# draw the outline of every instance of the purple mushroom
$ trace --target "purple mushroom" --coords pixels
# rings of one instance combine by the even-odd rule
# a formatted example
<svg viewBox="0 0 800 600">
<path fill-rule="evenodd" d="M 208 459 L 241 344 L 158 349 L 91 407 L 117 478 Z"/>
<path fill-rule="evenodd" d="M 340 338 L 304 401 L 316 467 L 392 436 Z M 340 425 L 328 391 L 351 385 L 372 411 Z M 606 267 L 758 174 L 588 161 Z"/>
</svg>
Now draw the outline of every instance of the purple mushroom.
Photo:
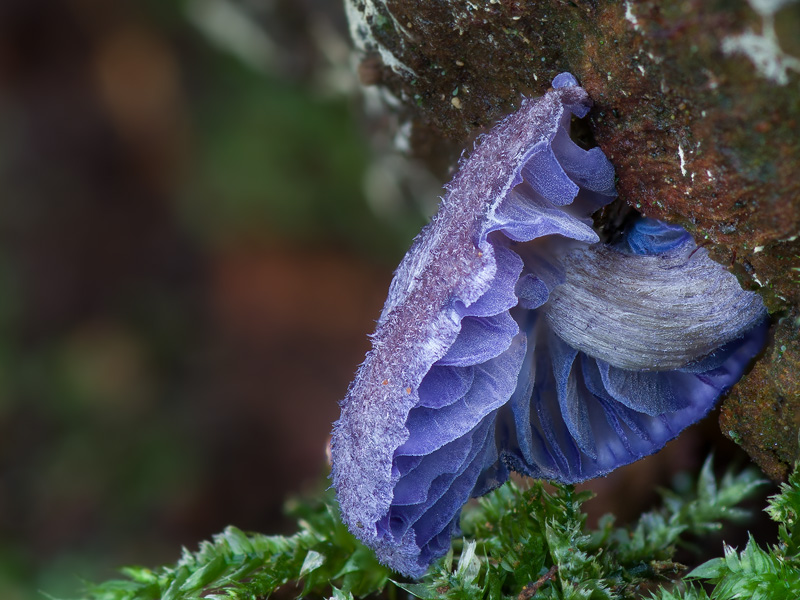
<svg viewBox="0 0 800 600">
<path fill-rule="evenodd" d="M 686 427 L 703 417 L 742 373 L 764 343 L 768 317 L 758 294 L 743 291 L 732 274 L 710 259 L 683 228 L 640 217 L 628 220 L 614 240 L 603 244 L 593 227 L 592 214 L 615 198 L 613 167 L 598 147 L 585 151 L 569 139 L 571 116 L 585 117 L 592 103 L 573 76 L 563 72 L 543 98 L 523 101 L 521 108 L 484 136 L 448 186 L 438 214 L 416 239 L 397 270 L 369 352 L 348 391 L 332 437 L 333 478 L 344 522 L 387 566 L 414 578 L 448 550 L 464 503 L 503 484 L 512 470 L 534 477 L 573 483 L 602 475 L 656 451 Z"/>
</svg>

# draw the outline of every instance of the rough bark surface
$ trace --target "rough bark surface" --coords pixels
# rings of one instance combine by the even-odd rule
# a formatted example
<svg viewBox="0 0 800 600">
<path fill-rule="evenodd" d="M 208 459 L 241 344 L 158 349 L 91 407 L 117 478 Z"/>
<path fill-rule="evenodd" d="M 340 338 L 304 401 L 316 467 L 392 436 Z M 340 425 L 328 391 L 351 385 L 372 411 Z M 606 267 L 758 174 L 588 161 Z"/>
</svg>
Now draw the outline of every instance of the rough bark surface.
<svg viewBox="0 0 800 600">
<path fill-rule="evenodd" d="M 800 2 L 793 0 L 708 1 L 704 0 L 626 1 L 488 1 L 346 0 L 353 37 L 363 56 L 361 72 L 363 83 L 380 86 L 411 123 L 411 150 L 442 174 L 475 135 L 518 106 L 521 95 L 540 96 L 557 73 L 571 71 L 595 101 L 589 124 L 593 137 L 616 166 L 620 199 L 646 215 L 678 223 L 704 241 L 715 259 L 730 266 L 744 287 L 761 293 L 774 321 L 770 344 L 749 375 L 732 390 L 722 406 L 722 431 L 745 449 L 770 477 L 781 478 L 797 456 L 800 401 L 800 126 Z"/>
</svg>

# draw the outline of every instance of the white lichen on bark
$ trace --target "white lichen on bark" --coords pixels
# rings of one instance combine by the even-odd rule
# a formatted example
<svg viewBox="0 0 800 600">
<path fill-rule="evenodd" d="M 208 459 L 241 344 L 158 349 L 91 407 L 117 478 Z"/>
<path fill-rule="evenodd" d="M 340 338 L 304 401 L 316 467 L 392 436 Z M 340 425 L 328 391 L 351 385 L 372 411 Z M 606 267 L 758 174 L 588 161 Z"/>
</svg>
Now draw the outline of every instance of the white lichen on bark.
<svg viewBox="0 0 800 600">
<path fill-rule="evenodd" d="M 750 5 L 761 17 L 762 24 L 760 34 L 750 29 L 738 35 L 729 36 L 722 40 L 722 49 L 727 55 L 744 54 L 752 61 L 758 73 L 765 78 L 779 85 L 787 85 L 789 81 L 789 71 L 800 72 L 800 58 L 788 54 L 782 50 L 775 27 L 775 15 L 784 6 L 795 2 L 798 0 L 747 0 Z"/>
</svg>

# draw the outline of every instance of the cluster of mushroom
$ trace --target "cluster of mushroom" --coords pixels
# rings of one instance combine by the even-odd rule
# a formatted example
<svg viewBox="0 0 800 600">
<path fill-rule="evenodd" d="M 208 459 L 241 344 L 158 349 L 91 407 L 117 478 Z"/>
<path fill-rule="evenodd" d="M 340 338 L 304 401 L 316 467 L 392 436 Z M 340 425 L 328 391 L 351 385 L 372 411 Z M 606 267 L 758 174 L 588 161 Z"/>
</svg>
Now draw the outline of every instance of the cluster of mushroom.
<svg viewBox="0 0 800 600">
<path fill-rule="evenodd" d="M 397 270 L 369 352 L 347 394 L 332 437 L 333 479 L 345 523 L 385 564 L 406 575 L 419 577 L 433 560 L 447 552 L 465 501 L 500 486 L 512 472 L 563 482 L 577 482 L 602 475 L 656 451 L 686 427 L 706 415 L 722 393 L 735 383 L 764 343 L 768 316 L 758 295 L 742 290 L 734 276 L 708 256 L 681 227 L 641 217 L 627 220 L 613 240 L 603 243 L 593 227 L 592 214 L 615 198 L 614 169 L 598 147 L 584 151 L 569 138 L 571 116 L 585 117 L 592 103 L 573 76 L 563 72 L 543 98 L 523 101 L 521 108 L 483 137 L 447 188 L 439 212 L 418 237 Z"/>
</svg>

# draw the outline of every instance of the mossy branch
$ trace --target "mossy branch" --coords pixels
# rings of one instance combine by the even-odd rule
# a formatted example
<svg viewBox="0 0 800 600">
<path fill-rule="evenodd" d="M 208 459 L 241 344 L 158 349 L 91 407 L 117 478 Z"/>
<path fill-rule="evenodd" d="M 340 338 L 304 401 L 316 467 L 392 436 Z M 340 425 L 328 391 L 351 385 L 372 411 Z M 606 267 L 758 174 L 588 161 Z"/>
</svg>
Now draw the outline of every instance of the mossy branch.
<svg viewBox="0 0 800 600">
<path fill-rule="evenodd" d="M 588 529 L 582 505 L 593 493 L 576 491 L 573 486 L 548 487 L 537 481 L 525 489 L 512 481 L 465 509 L 462 520 L 463 538 L 455 541 L 452 551 L 417 582 L 403 581 L 376 561 L 371 551 L 357 542 L 341 523 L 330 491 L 317 500 L 291 503 L 290 512 L 298 521 L 298 533 L 288 537 L 247 534 L 231 526 L 194 552 L 184 551 L 177 564 L 151 569 L 131 566 L 122 570 L 124 578 L 86 587 L 82 600 L 258 600 L 282 589 L 298 597 L 362 598 L 376 593 L 391 598 L 410 594 L 418 598 L 473 599 L 549 599 L 618 600 L 630 598 L 679 599 L 800 598 L 800 533 L 796 524 L 800 513 L 800 476 L 797 472 L 770 501 L 769 515 L 781 524 L 779 543 L 765 550 L 751 540 L 741 554 L 726 546 L 724 556 L 705 563 L 686 575 L 687 568 L 673 561 L 676 549 L 692 537 L 719 529 L 723 520 L 741 520 L 747 514 L 737 506 L 762 483 L 753 469 L 715 479 L 710 459 L 693 485 L 682 484 L 675 490 L 664 493 L 663 507 L 643 515 L 630 527 L 615 527 L 613 517 L 605 516 L 596 529 Z M 710 597 L 697 583 L 702 580 L 715 585 Z"/>
</svg>

